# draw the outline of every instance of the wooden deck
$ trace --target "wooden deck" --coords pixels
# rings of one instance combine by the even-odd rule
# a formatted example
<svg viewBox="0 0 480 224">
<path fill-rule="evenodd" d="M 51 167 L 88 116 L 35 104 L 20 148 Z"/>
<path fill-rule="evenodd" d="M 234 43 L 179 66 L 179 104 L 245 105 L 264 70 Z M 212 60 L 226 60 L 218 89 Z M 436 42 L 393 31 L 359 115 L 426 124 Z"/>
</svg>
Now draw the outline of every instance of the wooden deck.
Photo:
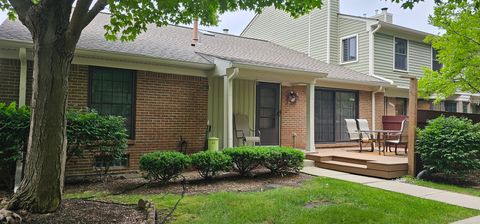
<svg viewBox="0 0 480 224">
<path fill-rule="evenodd" d="M 399 149 L 399 155 L 398 156 L 391 152 L 387 152 L 386 155 L 379 155 L 377 150 L 374 152 L 364 151 L 360 153 L 358 148 L 343 148 L 317 149 L 317 153 L 308 154 L 306 158 L 315 161 L 315 166 L 328 169 L 363 175 L 390 179 L 397 178 L 406 175 L 408 171 L 408 157 L 404 154 L 403 149 Z"/>
</svg>

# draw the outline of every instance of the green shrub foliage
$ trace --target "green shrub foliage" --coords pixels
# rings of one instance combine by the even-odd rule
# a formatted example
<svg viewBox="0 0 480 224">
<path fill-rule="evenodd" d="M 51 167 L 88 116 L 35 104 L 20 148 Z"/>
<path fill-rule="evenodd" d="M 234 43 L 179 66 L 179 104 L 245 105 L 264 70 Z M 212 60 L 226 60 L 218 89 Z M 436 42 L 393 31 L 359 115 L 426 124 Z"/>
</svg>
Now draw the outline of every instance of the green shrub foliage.
<svg viewBox="0 0 480 224">
<path fill-rule="evenodd" d="M 15 162 L 22 159 L 21 155 L 21 151 L 24 151 L 28 141 L 30 117 L 30 110 L 26 107 L 17 108 L 17 106 L 14 102 L 7 106 L 6 104 L 0 103 L 0 181 L 10 189 L 13 185 Z"/>
<path fill-rule="evenodd" d="M 104 172 L 108 172 L 109 165 L 118 159 L 122 158 L 127 148 L 127 141 L 128 137 L 123 117 L 100 115 L 96 111 L 80 110 L 70 110 L 67 114 L 67 160 L 76 157 L 83 157 L 86 153 L 97 155 L 104 159 Z M 21 159 L 21 151 L 27 146 L 30 126 L 30 111 L 27 106 L 18 108 L 14 102 L 9 105 L 0 104 L 0 164 L 8 164 Z"/>
<path fill-rule="evenodd" d="M 183 170 L 189 166 L 190 162 L 190 158 L 182 153 L 173 151 L 157 151 L 145 154 L 140 157 L 140 170 L 147 172 L 146 178 L 152 181 L 158 181 L 164 184 L 177 177 L 181 174 Z"/>
<path fill-rule="evenodd" d="M 416 148 L 422 159 L 424 167 L 428 170 L 434 173 L 442 173 L 447 175 L 458 174 L 463 174 L 471 170 L 480 169 L 480 125 L 473 125 L 471 121 L 465 118 L 450 117 L 446 118 L 442 116 L 441 117 L 431 120 L 423 130 L 419 130 L 417 135 Z"/>
<path fill-rule="evenodd" d="M 299 150 L 293 148 L 287 147 L 271 147 L 266 149 L 264 161 L 263 161 L 262 165 L 272 171 L 271 172 L 283 175 L 290 172 L 298 173 L 303 167 L 303 162 L 305 158 L 304 153 Z"/>
<path fill-rule="evenodd" d="M 218 172 L 225 171 L 229 171 L 232 166 L 232 161 L 231 157 L 221 152 L 213 151 L 203 151 L 191 155 L 191 163 L 194 168 L 196 168 L 201 176 L 206 179 L 210 179 L 215 176 Z"/>
<path fill-rule="evenodd" d="M 81 111 L 73 110 L 68 112 L 67 117 L 67 139 L 68 144 L 67 149 L 67 159 L 78 157 L 83 157 L 85 153 L 93 154 L 97 157 L 102 159 L 104 167 L 102 168 L 105 173 L 109 172 L 109 168 L 115 160 L 120 160 L 124 155 L 127 148 L 128 135 L 125 127 L 124 118 L 116 116 L 111 116 L 101 115 L 94 111 Z M 95 158 L 94 156 L 92 159 L 93 163 Z"/>
<path fill-rule="evenodd" d="M 230 148 L 224 150 L 223 152 L 228 155 L 232 158 L 233 166 L 234 170 L 240 174 L 241 176 L 245 176 L 251 174 L 251 171 L 261 165 L 264 160 L 266 152 L 265 148 L 261 147 L 243 146 L 242 147 Z"/>
</svg>

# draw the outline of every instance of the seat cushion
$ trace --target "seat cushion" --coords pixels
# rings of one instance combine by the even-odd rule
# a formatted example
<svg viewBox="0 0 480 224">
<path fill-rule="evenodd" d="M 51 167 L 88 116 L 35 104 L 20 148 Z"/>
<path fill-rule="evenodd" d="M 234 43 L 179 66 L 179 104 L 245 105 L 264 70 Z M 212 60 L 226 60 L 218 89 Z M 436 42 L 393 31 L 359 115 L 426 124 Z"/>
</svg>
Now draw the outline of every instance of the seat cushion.
<svg viewBox="0 0 480 224">
<path fill-rule="evenodd" d="M 260 142 L 260 137 L 255 136 L 251 136 L 249 137 L 245 137 L 245 140 L 248 142 Z"/>
</svg>

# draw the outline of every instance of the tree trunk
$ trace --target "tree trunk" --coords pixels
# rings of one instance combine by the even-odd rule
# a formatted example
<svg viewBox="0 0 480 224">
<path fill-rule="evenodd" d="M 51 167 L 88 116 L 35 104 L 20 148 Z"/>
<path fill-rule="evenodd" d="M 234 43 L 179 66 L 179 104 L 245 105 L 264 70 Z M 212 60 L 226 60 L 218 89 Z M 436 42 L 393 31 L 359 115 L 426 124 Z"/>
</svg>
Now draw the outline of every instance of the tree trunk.
<svg viewBox="0 0 480 224">
<path fill-rule="evenodd" d="M 32 34 L 34 47 L 33 92 L 31 107 L 31 123 L 25 167 L 23 179 L 17 192 L 9 203 L 8 208 L 13 210 L 22 209 L 37 213 L 53 212 L 58 208 L 62 196 L 66 155 L 66 114 L 68 87 L 68 76 L 75 46 L 65 33 L 68 26 L 68 17 L 71 11 L 57 8 L 45 15 L 31 15 L 30 21 L 36 21 L 29 28 Z"/>
</svg>

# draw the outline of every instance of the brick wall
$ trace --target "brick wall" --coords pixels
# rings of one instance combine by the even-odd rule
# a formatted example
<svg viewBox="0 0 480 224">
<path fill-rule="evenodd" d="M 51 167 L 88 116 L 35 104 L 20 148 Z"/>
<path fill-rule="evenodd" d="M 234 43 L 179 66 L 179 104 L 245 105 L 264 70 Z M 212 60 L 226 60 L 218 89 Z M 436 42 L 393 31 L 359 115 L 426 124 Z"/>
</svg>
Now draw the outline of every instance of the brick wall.
<svg viewBox="0 0 480 224">
<path fill-rule="evenodd" d="M 181 135 L 188 143 L 188 152 L 191 153 L 203 149 L 205 129 L 208 117 L 207 113 L 208 107 L 208 82 L 206 78 L 138 71 L 137 75 L 136 98 L 136 111 L 135 140 L 129 141 L 128 153 L 130 158 L 129 169 L 134 170 L 138 169 L 138 160 L 143 153 L 155 150 L 179 150 L 178 143 Z M 68 104 L 70 108 L 84 108 L 88 106 L 88 66 L 78 65 L 72 65 L 69 80 Z M 18 89 L 20 64 L 18 60 L 8 60 L 0 59 L 0 102 L 7 102 L 18 101 Z M 91 156 L 87 155 L 82 159 L 73 159 L 67 162 L 66 175 L 90 174 L 95 171 L 92 165 Z M 32 64 L 29 62 L 27 85 L 27 104 L 31 100 Z"/>
<path fill-rule="evenodd" d="M 293 146 L 293 138 L 292 136 L 295 132 L 296 138 L 295 147 L 304 149 L 306 146 L 306 136 L 307 132 L 306 123 L 306 99 L 307 101 L 306 92 L 306 86 L 282 86 L 281 97 L 281 108 L 282 114 L 281 121 L 281 146 Z M 287 101 L 287 95 L 290 91 L 294 91 L 299 95 L 298 101 L 294 104 L 289 104 Z"/>
<path fill-rule="evenodd" d="M 372 92 L 366 91 L 359 91 L 359 118 L 366 119 L 367 119 L 369 123 L 369 126 L 372 130 L 372 124 L 371 120 L 372 116 Z M 382 93 L 376 93 L 375 96 L 375 107 L 376 113 L 375 117 L 376 119 L 375 121 L 376 125 L 375 129 L 381 129 L 382 127 L 382 117 L 384 113 L 384 94 Z"/>
<path fill-rule="evenodd" d="M 20 79 L 19 75 L 20 71 L 20 61 L 11 59 L 0 59 L 0 102 L 8 104 L 12 102 L 18 102 L 19 94 L 19 85 Z M 29 61 L 27 71 L 27 79 L 27 88 L 26 103 L 29 104 L 31 100 L 32 80 L 32 67 L 33 67 L 31 62 Z"/>
</svg>

